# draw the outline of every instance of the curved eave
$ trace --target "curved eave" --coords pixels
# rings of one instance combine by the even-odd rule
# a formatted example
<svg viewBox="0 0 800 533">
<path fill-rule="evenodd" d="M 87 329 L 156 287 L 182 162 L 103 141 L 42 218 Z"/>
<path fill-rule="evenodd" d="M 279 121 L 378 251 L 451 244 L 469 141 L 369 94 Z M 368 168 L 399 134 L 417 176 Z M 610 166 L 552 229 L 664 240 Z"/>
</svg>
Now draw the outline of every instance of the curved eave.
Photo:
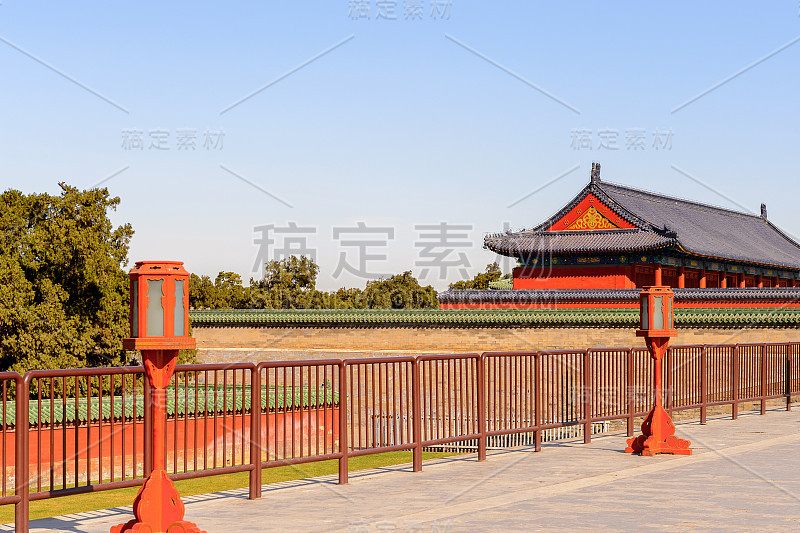
<svg viewBox="0 0 800 533">
<path fill-rule="evenodd" d="M 484 238 L 484 247 L 498 254 L 512 256 L 559 253 L 564 254 L 597 253 L 625 253 L 657 250 L 673 246 L 676 242 L 674 238 L 663 236 L 653 232 L 647 232 L 640 230 L 616 230 L 592 231 L 536 232 L 516 233 L 498 237 L 488 236 Z M 556 242 L 541 246 L 523 245 L 511 246 L 503 243 L 516 243 L 521 241 L 536 239 Z M 558 242 L 560 240 L 571 240 L 578 241 L 582 238 L 590 241 L 583 245 L 578 244 L 571 246 Z M 602 239 L 616 241 L 602 247 L 598 246 L 596 241 Z"/>
</svg>

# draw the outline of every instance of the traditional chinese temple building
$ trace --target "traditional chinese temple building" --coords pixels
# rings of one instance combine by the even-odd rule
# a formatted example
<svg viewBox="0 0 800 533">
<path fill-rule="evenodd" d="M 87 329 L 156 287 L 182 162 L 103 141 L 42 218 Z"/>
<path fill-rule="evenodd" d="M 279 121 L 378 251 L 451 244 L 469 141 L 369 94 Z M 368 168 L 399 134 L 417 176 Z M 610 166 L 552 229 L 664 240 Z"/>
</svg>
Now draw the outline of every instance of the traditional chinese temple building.
<svg viewBox="0 0 800 533">
<path fill-rule="evenodd" d="M 484 247 L 499 254 L 516 258 L 520 265 L 513 270 L 512 289 L 479 291 L 446 291 L 439 296 L 442 308 L 597 307 L 632 307 L 638 305 L 638 288 L 650 285 L 667 285 L 676 288 L 676 304 L 686 307 L 797 306 L 800 298 L 800 245 L 768 220 L 766 206 L 762 203 L 760 216 L 731 210 L 601 181 L 599 164 L 592 164 L 590 183 L 559 211 L 533 229 L 485 236 Z"/>
</svg>

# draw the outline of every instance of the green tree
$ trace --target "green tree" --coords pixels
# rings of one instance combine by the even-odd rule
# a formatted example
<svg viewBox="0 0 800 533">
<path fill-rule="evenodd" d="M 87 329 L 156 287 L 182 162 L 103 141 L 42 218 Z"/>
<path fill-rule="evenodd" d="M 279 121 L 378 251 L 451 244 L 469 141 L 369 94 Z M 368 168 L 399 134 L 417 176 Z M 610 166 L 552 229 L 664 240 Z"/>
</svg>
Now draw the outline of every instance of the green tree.
<svg viewBox="0 0 800 533">
<path fill-rule="evenodd" d="M 368 282 L 363 292 L 363 299 L 367 308 L 390 309 L 434 309 L 439 307 L 436 292 L 432 286 L 422 287 L 409 270 L 401 274 L 397 274 L 385 279 Z"/>
<path fill-rule="evenodd" d="M 255 282 L 251 279 L 251 306 L 258 308 L 293 309 L 310 308 L 312 303 L 318 303 L 324 299 L 315 290 L 319 267 L 311 258 L 304 256 L 293 256 L 280 260 L 272 260 L 265 265 L 265 279 Z"/>
<path fill-rule="evenodd" d="M 241 276 L 233 272 L 219 272 L 215 280 L 214 285 L 217 291 L 217 308 L 235 309 L 247 307 L 249 298 L 247 289 L 242 286 Z"/>
<path fill-rule="evenodd" d="M 32 369 L 65 368 L 121 364 L 126 360 L 121 340 L 128 334 L 129 292 L 128 276 L 123 268 L 127 263 L 129 244 L 133 231 L 130 223 L 114 228 L 107 214 L 120 203 L 119 197 L 111 197 L 106 188 L 81 191 L 62 183 L 62 192 L 58 197 L 47 194 L 25 194 L 16 190 L 7 190 L 0 197 L 0 368 L 22 373 Z"/>
<path fill-rule="evenodd" d="M 490 282 L 496 281 L 503 277 L 502 272 L 497 262 L 494 262 L 487 265 L 485 272 L 476 274 L 472 280 L 463 280 L 450 284 L 450 288 L 455 290 L 474 289 L 488 289 Z"/>
<path fill-rule="evenodd" d="M 232 272 L 219 272 L 213 284 L 208 276 L 199 276 L 195 274 L 190 274 L 189 285 L 189 304 L 192 309 L 234 309 L 247 308 L 249 303 L 249 295 L 250 289 L 242 286 L 240 275 Z"/>
</svg>

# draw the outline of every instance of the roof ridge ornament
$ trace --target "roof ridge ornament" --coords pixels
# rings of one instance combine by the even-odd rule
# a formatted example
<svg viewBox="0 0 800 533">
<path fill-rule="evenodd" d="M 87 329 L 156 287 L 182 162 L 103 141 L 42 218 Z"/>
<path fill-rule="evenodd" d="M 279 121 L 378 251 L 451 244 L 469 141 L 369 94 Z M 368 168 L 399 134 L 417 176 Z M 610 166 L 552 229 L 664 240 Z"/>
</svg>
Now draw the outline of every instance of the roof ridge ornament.
<svg viewBox="0 0 800 533">
<path fill-rule="evenodd" d="M 592 162 L 592 166 L 591 170 L 590 179 L 591 183 L 597 183 L 601 182 L 600 175 L 601 166 L 599 162 Z"/>
</svg>

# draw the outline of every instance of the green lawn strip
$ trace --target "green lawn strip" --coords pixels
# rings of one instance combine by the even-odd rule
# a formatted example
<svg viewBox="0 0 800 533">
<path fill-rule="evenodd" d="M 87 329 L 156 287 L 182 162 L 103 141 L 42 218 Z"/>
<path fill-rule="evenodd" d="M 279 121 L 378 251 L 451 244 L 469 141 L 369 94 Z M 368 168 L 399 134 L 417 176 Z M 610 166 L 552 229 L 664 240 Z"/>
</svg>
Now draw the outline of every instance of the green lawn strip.
<svg viewBox="0 0 800 533">
<path fill-rule="evenodd" d="M 138 492 L 140 487 L 127 488 L 34 501 L 30 503 L 30 520 L 130 505 Z M 338 473 L 338 460 L 330 460 L 287 466 L 262 469 L 262 480 L 264 484 L 329 475 Z M 176 486 L 181 496 L 189 496 L 229 490 L 248 486 L 250 475 L 246 472 L 177 481 Z M 412 453 L 400 451 L 349 458 L 349 470 L 354 471 L 411 462 Z M 0 506 L 0 523 L 10 523 L 14 521 L 14 505 Z M 457 455 L 448 452 L 423 452 L 423 459 L 431 459 Z"/>
</svg>

